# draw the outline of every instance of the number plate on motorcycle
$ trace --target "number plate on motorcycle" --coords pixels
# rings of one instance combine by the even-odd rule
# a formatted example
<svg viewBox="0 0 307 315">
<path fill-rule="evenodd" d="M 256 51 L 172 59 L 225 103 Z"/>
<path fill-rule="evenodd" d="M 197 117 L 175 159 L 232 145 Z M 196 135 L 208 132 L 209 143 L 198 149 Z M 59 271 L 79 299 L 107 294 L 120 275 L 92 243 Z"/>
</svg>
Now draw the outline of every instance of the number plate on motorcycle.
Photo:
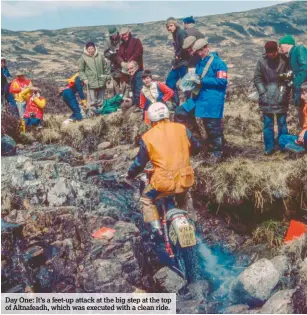
<svg viewBox="0 0 307 315">
<path fill-rule="evenodd" d="M 180 246 L 183 248 L 192 246 L 196 245 L 196 241 L 195 232 L 193 225 L 189 224 L 185 225 L 181 225 L 178 229 L 178 235 Z"/>
</svg>

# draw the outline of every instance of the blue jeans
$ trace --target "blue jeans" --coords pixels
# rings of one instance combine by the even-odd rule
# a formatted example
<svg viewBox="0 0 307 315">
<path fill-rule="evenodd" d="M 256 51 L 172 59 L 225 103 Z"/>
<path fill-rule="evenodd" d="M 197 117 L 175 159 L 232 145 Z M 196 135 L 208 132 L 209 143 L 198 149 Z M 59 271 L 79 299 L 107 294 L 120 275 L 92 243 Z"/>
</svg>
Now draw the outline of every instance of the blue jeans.
<svg viewBox="0 0 307 315">
<path fill-rule="evenodd" d="M 274 132 L 274 114 L 263 114 L 264 121 L 263 124 L 263 132 L 264 138 L 265 152 L 267 153 L 271 153 L 274 149 L 275 145 Z M 286 121 L 287 115 L 286 113 L 282 114 L 276 114 L 278 129 L 278 139 L 279 139 L 281 135 L 285 135 L 288 134 L 287 123 Z"/>
<path fill-rule="evenodd" d="M 180 79 L 184 77 L 187 72 L 187 66 L 182 66 L 176 69 L 171 69 L 171 70 L 168 75 L 166 81 L 166 85 L 174 91 L 174 100 L 177 106 L 179 105 L 179 98 L 178 91 L 176 85 L 176 84 L 179 80 Z"/>
<path fill-rule="evenodd" d="M 73 113 L 70 117 L 71 119 L 76 120 L 82 120 L 82 116 L 80 106 L 73 91 L 70 89 L 65 89 L 62 94 L 63 99 L 66 105 L 71 109 Z"/>
<path fill-rule="evenodd" d="M 298 139 L 298 136 L 294 135 L 286 134 L 288 135 L 283 135 L 280 137 L 278 142 L 281 149 L 283 151 L 289 150 L 290 151 L 300 153 L 305 152 L 305 151 L 307 148 L 307 131 L 304 136 L 304 145 L 299 145 L 294 142 Z"/>
<path fill-rule="evenodd" d="M 39 126 L 41 122 L 41 120 L 37 118 L 24 118 L 26 126 L 28 127 L 35 126 Z"/>
</svg>

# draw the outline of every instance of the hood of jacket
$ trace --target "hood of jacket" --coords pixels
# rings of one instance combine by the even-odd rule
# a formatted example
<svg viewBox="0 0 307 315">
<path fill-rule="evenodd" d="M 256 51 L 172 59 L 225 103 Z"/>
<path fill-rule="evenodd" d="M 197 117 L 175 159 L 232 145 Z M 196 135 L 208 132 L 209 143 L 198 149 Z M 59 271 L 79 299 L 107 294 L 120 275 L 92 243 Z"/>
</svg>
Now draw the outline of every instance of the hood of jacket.
<svg viewBox="0 0 307 315">
<path fill-rule="evenodd" d="M 98 55 L 98 49 L 99 48 L 95 47 L 95 52 L 93 56 L 89 55 L 88 51 L 87 50 L 85 46 L 84 49 L 84 53 L 86 56 L 94 58 L 95 57 Z"/>
</svg>

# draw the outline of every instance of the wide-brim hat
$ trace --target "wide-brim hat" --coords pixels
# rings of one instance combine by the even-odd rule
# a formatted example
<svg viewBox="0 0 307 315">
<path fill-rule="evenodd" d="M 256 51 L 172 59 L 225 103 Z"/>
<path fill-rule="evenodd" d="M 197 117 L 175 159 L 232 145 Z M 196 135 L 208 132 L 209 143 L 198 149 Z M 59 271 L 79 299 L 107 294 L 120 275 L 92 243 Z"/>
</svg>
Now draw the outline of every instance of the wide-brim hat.
<svg viewBox="0 0 307 315">
<path fill-rule="evenodd" d="M 125 34 L 132 31 L 131 30 L 129 27 L 124 27 L 120 29 L 119 34 L 121 35 Z"/>
</svg>

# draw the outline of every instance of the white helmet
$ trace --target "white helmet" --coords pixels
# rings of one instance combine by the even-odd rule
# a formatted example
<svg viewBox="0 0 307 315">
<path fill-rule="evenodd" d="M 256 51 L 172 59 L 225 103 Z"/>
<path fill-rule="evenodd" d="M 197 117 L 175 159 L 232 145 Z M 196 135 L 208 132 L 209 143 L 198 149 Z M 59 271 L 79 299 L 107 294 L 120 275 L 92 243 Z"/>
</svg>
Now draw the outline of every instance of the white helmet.
<svg viewBox="0 0 307 315">
<path fill-rule="evenodd" d="M 156 122 L 164 119 L 168 119 L 169 117 L 169 111 L 166 105 L 160 102 L 156 102 L 149 106 L 148 113 L 148 119 L 152 122 Z"/>
</svg>

